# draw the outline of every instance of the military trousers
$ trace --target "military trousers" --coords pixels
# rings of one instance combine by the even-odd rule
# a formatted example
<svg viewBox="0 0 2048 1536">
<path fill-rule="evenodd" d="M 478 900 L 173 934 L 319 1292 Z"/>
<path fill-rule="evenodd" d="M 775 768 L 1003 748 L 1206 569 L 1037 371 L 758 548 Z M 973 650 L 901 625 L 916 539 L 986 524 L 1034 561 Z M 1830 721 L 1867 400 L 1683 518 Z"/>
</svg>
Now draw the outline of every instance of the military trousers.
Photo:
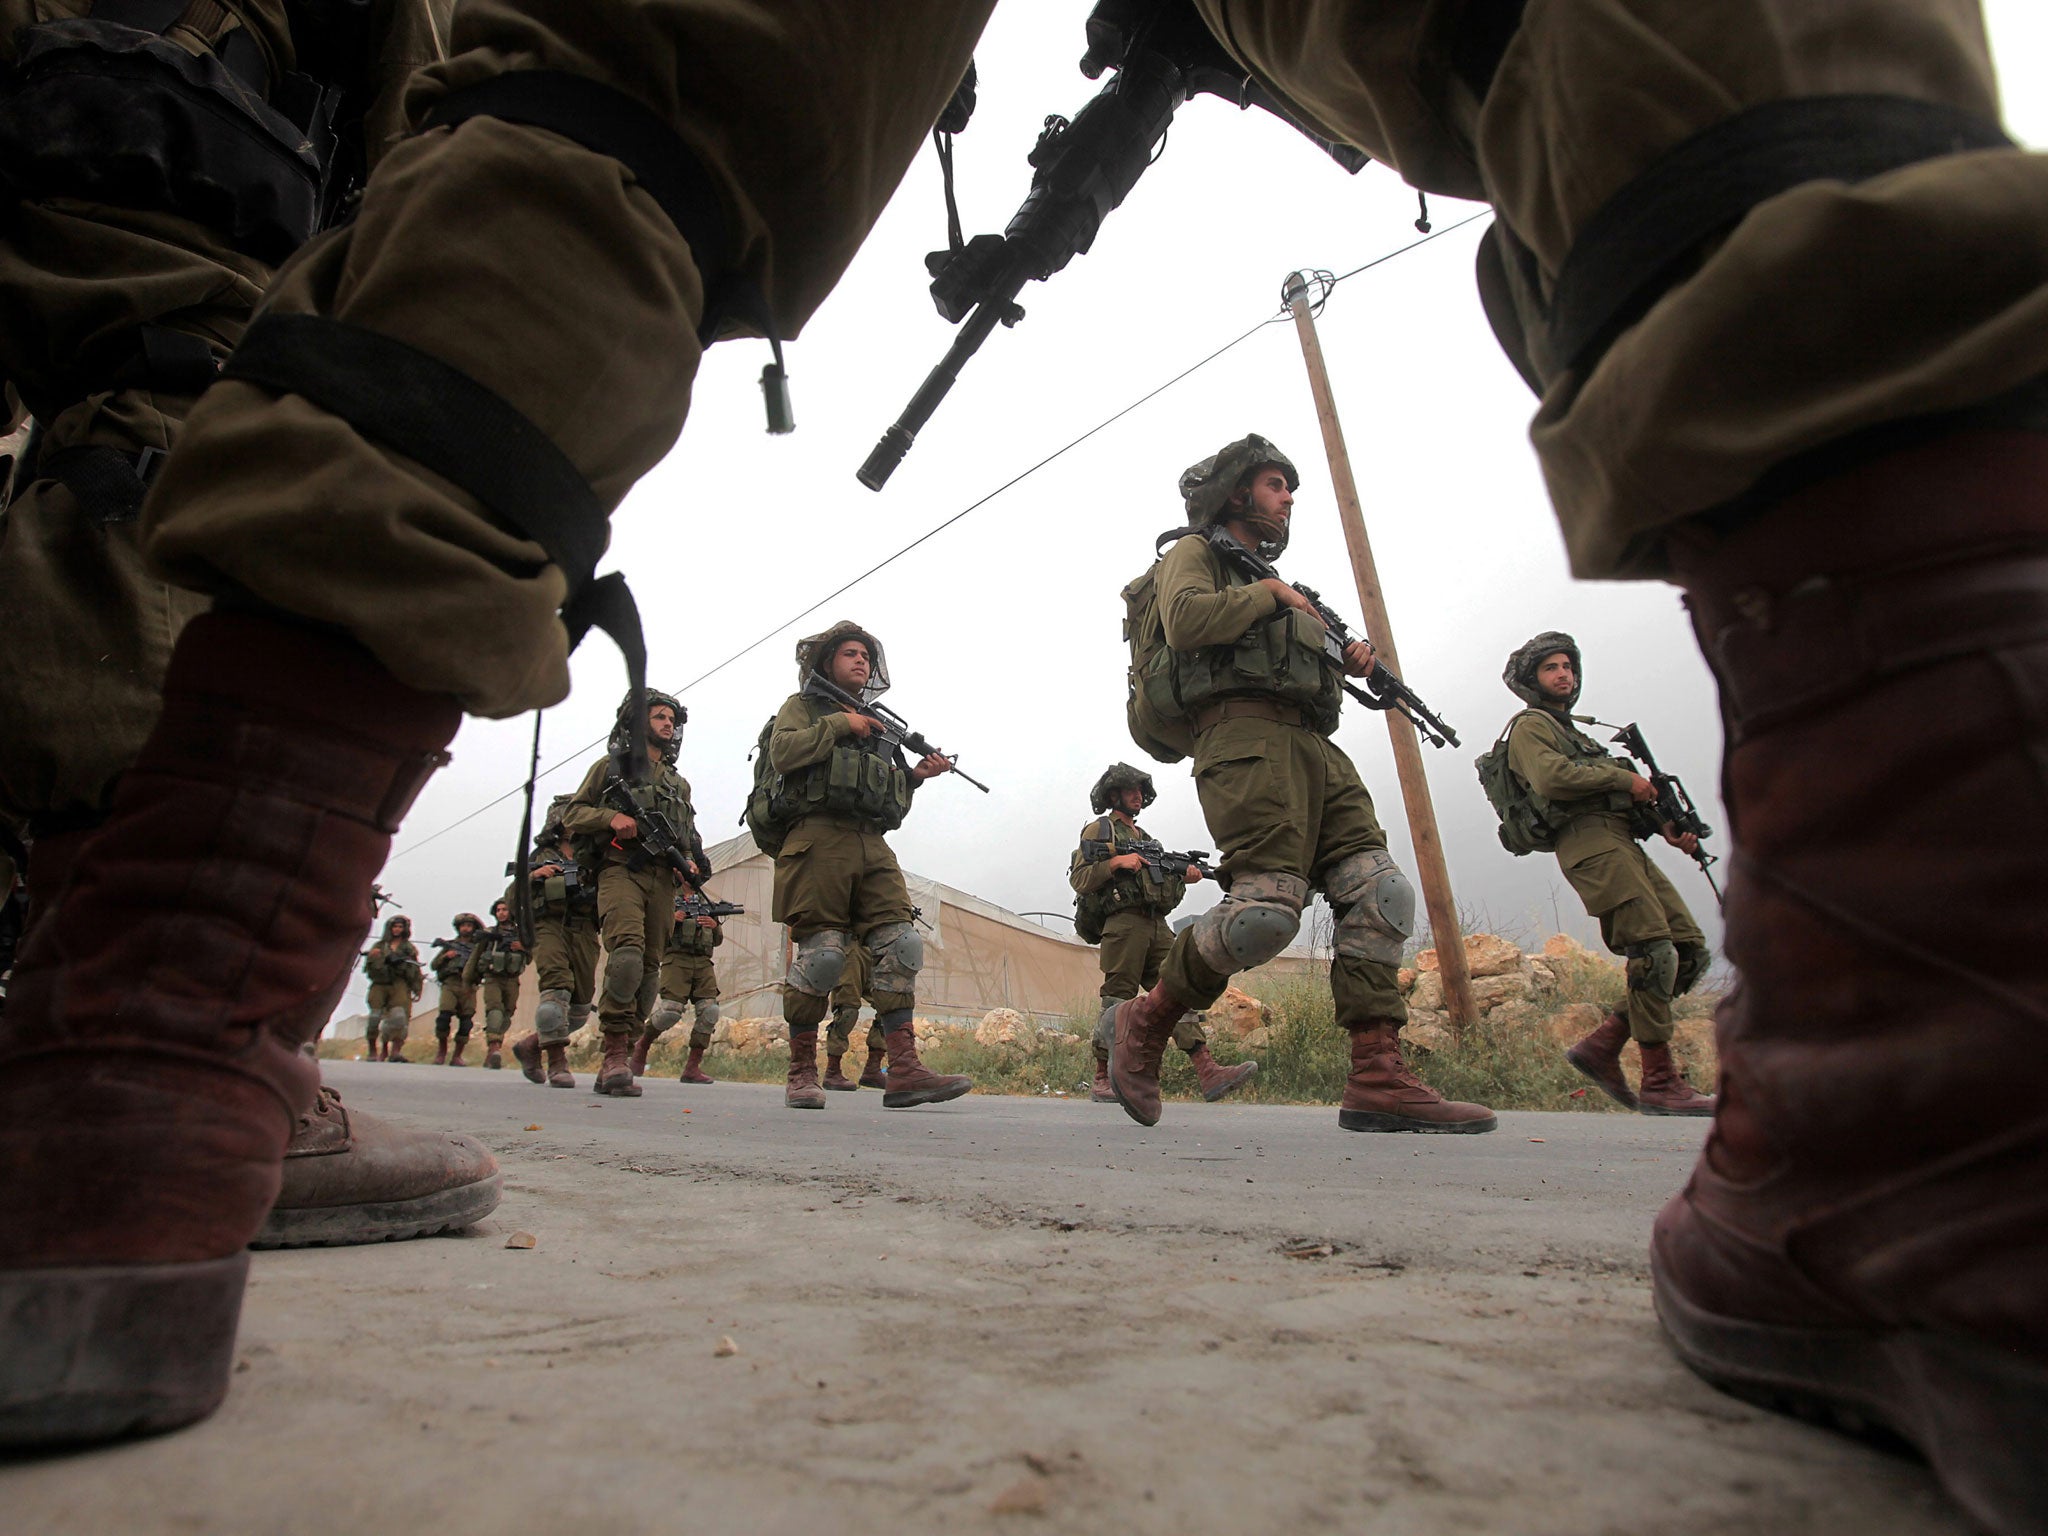
<svg viewBox="0 0 2048 1536">
<path fill-rule="evenodd" d="M 671 948 L 664 956 L 660 969 L 659 995 L 662 999 L 680 1004 L 715 1003 L 720 994 L 714 959 L 710 953 L 693 953 Z M 693 1023 L 689 1044 L 694 1049 L 704 1049 L 710 1046 L 714 1025 L 699 1021 Z"/>
<path fill-rule="evenodd" d="M 478 988 L 475 984 L 457 979 L 444 979 L 440 982 L 436 1013 L 443 1017 L 452 1015 L 461 1019 L 463 1032 L 468 1033 L 476 1014 L 478 1003 Z M 446 1032 L 437 1027 L 437 1033 Z"/>
<path fill-rule="evenodd" d="M 564 991 L 572 1004 L 587 1005 L 594 999 L 600 940 L 595 918 L 580 915 L 569 917 L 538 915 L 535 921 L 534 966 L 539 989 Z"/>
<path fill-rule="evenodd" d="M 487 976 L 479 983 L 479 990 L 486 1023 L 485 1030 L 487 1044 L 495 1046 L 504 1039 L 517 1006 L 521 987 L 521 975 L 516 974 L 509 976 Z"/>
<path fill-rule="evenodd" d="M 601 869 L 598 882 L 599 927 L 606 959 L 598 1010 L 601 1028 L 607 1034 L 637 1031 L 644 1023 L 656 997 L 668 933 L 672 927 L 676 880 L 668 867 L 650 864 L 637 870 L 626 863 L 612 863 Z"/>
<path fill-rule="evenodd" d="M 1601 845 L 1585 837 L 1574 839 L 1575 863 L 1559 865 L 1589 914 L 1599 920 L 1603 942 L 1610 951 L 1629 958 L 1629 986 L 1625 1007 L 1632 1038 L 1651 1045 L 1668 1042 L 1673 1035 L 1672 991 L 1640 952 L 1647 945 L 1670 942 L 1682 956 L 1703 971 L 1708 953 L 1705 938 L 1673 884 L 1636 841 L 1621 830 L 1616 817 L 1617 831 Z"/>
<path fill-rule="evenodd" d="M 792 828 L 775 860 L 772 902 L 772 919 L 785 925 L 796 944 L 823 930 L 837 930 L 849 936 L 849 956 L 878 926 L 913 922 L 912 906 L 900 866 L 883 836 L 833 817 L 808 816 Z M 914 992 L 871 993 L 869 999 L 880 1013 L 913 1007 Z M 800 994 L 785 991 L 785 1018 Z M 873 954 L 863 954 L 863 962 L 872 970 Z"/>
<path fill-rule="evenodd" d="M 411 1010 L 419 998 L 406 983 L 373 983 L 367 992 L 366 1009 L 371 1025 L 379 1032 L 377 1037 L 395 1046 L 402 1045 L 408 1036 Z"/>
<path fill-rule="evenodd" d="M 1105 919 L 1098 953 L 1103 976 L 1100 992 L 1101 1009 L 1093 1042 L 1098 1055 L 1105 1054 L 1110 1046 L 1107 1028 L 1110 1008 L 1149 989 L 1158 981 L 1163 963 L 1172 946 L 1174 935 L 1160 914 L 1150 908 L 1134 907 L 1113 913 Z M 1189 1011 L 1175 1024 L 1173 1043 L 1191 1054 L 1208 1043 L 1199 1016 Z"/>
<path fill-rule="evenodd" d="M 853 1034 L 858 1025 L 862 1002 L 866 994 L 870 968 L 865 947 L 857 944 L 849 947 L 844 972 L 829 996 L 830 1020 L 826 1033 L 828 1058 L 844 1055 L 850 1047 Z M 869 1053 L 881 1053 L 885 1048 L 882 1029 L 872 1019 L 864 1042 Z"/>
</svg>

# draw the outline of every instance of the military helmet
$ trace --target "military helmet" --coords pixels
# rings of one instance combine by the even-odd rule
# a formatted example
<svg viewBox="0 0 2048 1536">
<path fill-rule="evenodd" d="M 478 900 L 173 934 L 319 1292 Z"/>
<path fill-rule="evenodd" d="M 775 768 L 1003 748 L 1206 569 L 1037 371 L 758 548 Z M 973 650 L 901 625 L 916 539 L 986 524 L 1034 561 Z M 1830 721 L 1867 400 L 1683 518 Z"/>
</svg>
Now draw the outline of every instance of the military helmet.
<svg viewBox="0 0 2048 1536">
<path fill-rule="evenodd" d="M 799 640 L 794 648 L 800 688 L 814 672 L 829 678 L 827 666 L 841 644 L 849 640 L 859 640 L 868 648 L 870 665 L 869 680 L 861 695 L 864 702 L 871 702 L 889 689 L 890 684 L 884 652 L 880 642 L 872 633 L 851 620 L 842 620 L 823 631 Z"/>
<path fill-rule="evenodd" d="M 629 689 L 619 706 L 608 743 L 608 750 L 614 759 L 622 760 L 628 756 L 636 725 L 644 726 L 645 714 L 657 705 L 667 705 L 675 715 L 676 731 L 670 740 L 661 744 L 663 762 L 672 766 L 677 761 L 683 727 L 688 720 L 688 711 L 675 696 L 650 688 L 644 690 L 639 722 L 634 719 L 635 692 Z"/>
<path fill-rule="evenodd" d="M 394 928 L 399 925 L 403 925 L 409 935 L 412 928 L 410 918 L 402 914 L 395 914 L 385 921 L 382 934 L 383 939 L 387 941 L 392 937 Z"/>
<path fill-rule="evenodd" d="M 1301 478 L 1295 466 L 1276 446 L 1260 435 L 1250 433 L 1183 471 L 1178 482 L 1190 526 L 1200 528 L 1221 520 L 1236 489 L 1252 471 L 1269 463 L 1283 471 L 1290 492 L 1298 490 Z"/>
<path fill-rule="evenodd" d="M 1512 652 L 1502 675 L 1503 682 L 1514 694 L 1528 704 L 1546 708 L 1568 710 L 1577 703 L 1583 686 L 1584 674 L 1580 651 L 1574 638 L 1567 633 L 1551 631 L 1538 634 Z M 1574 688 L 1569 696 L 1560 701 L 1544 693 L 1536 684 L 1536 671 L 1544 660 L 1557 653 L 1564 653 L 1570 658 L 1574 675 Z"/>
<path fill-rule="evenodd" d="M 485 926 L 481 918 L 473 912 L 462 912 L 455 915 L 451 925 L 458 930 L 463 923 L 468 922 L 480 931 Z"/>
<path fill-rule="evenodd" d="M 1152 777 L 1147 773 L 1126 763 L 1116 762 L 1106 769 L 1096 782 L 1090 792 L 1091 809 L 1099 813 L 1111 811 L 1116 803 L 1114 797 L 1124 789 L 1137 788 L 1142 792 L 1141 806 L 1149 806 L 1156 798 L 1156 789 Z"/>
</svg>

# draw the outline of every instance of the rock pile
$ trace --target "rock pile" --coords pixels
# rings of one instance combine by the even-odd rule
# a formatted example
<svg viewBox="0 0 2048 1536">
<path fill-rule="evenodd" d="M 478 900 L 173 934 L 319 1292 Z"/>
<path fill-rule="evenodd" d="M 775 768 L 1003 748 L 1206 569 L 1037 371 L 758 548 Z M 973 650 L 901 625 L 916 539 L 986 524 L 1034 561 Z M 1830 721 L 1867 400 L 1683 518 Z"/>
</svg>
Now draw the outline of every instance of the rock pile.
<svg viewBox="0 0 2048 1536">
<path fill-rule="evenodd" d="M 1603 1012 L 1598 1006 L 1583 1002 L 1558 1005 L 1558 995 L 1565 981 L 1581 982 L 1586 967 L 1619 972 L 1614 963 L 1563 934 L 1550 936 L 1539 953 L 1526 953 L 1511 941 L 1496 935 L 1477 933 L 1464 936 L 1463 941 L 1475 1004 L 1483 1019 L 1510 1027 L 1533 1026 L 1540 1019 L 1560 1043 L 1570 1043 L 1598 1024 Z M 1417 954 L 1415 966 L 1401 968 L 1397 979 L 1411 1011 L 1405 1037 L 1413 1047 L 1430 1050 L 1446 1047 L 1452 1038 L 1436 950 L 1426 949 Z"/>
</svg>

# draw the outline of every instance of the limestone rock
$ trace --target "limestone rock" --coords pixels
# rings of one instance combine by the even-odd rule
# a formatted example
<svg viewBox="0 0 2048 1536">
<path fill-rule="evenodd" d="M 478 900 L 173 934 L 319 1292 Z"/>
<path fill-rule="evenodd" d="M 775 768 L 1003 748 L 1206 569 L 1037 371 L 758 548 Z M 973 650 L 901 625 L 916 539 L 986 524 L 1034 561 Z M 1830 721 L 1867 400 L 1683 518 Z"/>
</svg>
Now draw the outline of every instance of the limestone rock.
<svg viewBox="0 0 2048 1536">
<path fill-rule="evenodd" d="M 1432 1052 L 1450 1048 L 1455 1042 L 1447 1013 L 1440 1010 L 1417 1010 L 1411 1005 L 1409 1019 L 1402 1032 L 1402 1037 L 1412 1051 Z"/>
<path fill-rule="evenodd" d="M 1255 1033 L 1268 1032 L 1275 1019 L 1272 1008 L 1234 985 L 1226 989 L 1222 997 L 1203 1014 L 1203 1024 L 1212 1037 L 1227 1037 L 1246 1043 Z"/>
<path fill-rule="evenodd" d="M 1542 948 L 1543 955 L 1550 960 L 1570 960 L 1599 959 L 1593 952 L 1568 935 L 1558 933 L 1546 939 Z"/>
<path fill-rule="evenodd" d="M 1416 1010 L 1442 1010 L 1444 1005 L 1441 975 L 1433 967 L 1418 974 L 1408 997 L 1411 1013 Z"/>
<path fill-rule="evenodd" d="M 1566 1006 L 1550 1017 L 1548 1025 L 1553 1038 L 1561 1045 L 1570 1045 L 1590 1032 L 1600 1024 L 1605 1015 L 1598 1006 L 1587 1003 L 1575 1003 Z"/>
<path fill-rule="evenodd" d="M 1007 1008 L 999 1008 L 989 1011 L 974 1029 L 974 1037 L 982 1045 L 1028 1051 L 1036 1045 L 1040 1031 L 1032 1020 L 1018 1011 Z"/>
<path fill-rule="evenodd" d="M 1490 934 L 1477 933 L 1465 935 L 1463 940 L 1469 974 L 1475 978 L 1500 975 L 1518 970 L 1523 962 L 1522 951 L 1509 940 Z M 1438 970 L 1439 963 L 1436 949 L 1421 950 L 1416 959 L 1417 971 L 1434 972 Z"/>
</svg>

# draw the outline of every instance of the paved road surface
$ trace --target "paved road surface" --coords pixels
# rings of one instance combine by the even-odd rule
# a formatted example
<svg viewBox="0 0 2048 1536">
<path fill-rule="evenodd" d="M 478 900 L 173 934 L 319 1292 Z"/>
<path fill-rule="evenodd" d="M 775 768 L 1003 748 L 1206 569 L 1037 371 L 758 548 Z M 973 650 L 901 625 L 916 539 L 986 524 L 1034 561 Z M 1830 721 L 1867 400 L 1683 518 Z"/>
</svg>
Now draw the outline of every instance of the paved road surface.
<svg viewBox="0 0 2048 1536">
<path fill-rule="evenodd" d="M 349 1104 L 482 1137 L 506 1165 L 505 1202 L 472 1234 L 370 1248 L 257 1254 L 229 1404 L 202 1428 L 110 1452 L 0 1468 L 0 1527 L 28 1532 L 920 1532 L 924 1531 L 1546 1533 L 1958 1533 L 1966 1530 L 1919 1467 L 1750 1409 L 1698 1384 L 1664 1352 L 1649 1305 L 1643 1249 L 1650 1216 L 1684 1176 L 1703 1133 L 1699 1123 L 1611 1115 L 1508 1115 L 1491 1137 L 1345 1136 L 1330 1109 L 1175 1104 L 1152 1132 L 1108 1108 L 1068 1100 L 969 1098 L 941 1108 L 884 1113 L 879 1094 L 835 1095 L 825 1113 L 785 1112 L 777 1088 L 650 1081 L 637 1102 L 537 1088 L 508 1073 L 328 1063 Z"/>
</svg>

